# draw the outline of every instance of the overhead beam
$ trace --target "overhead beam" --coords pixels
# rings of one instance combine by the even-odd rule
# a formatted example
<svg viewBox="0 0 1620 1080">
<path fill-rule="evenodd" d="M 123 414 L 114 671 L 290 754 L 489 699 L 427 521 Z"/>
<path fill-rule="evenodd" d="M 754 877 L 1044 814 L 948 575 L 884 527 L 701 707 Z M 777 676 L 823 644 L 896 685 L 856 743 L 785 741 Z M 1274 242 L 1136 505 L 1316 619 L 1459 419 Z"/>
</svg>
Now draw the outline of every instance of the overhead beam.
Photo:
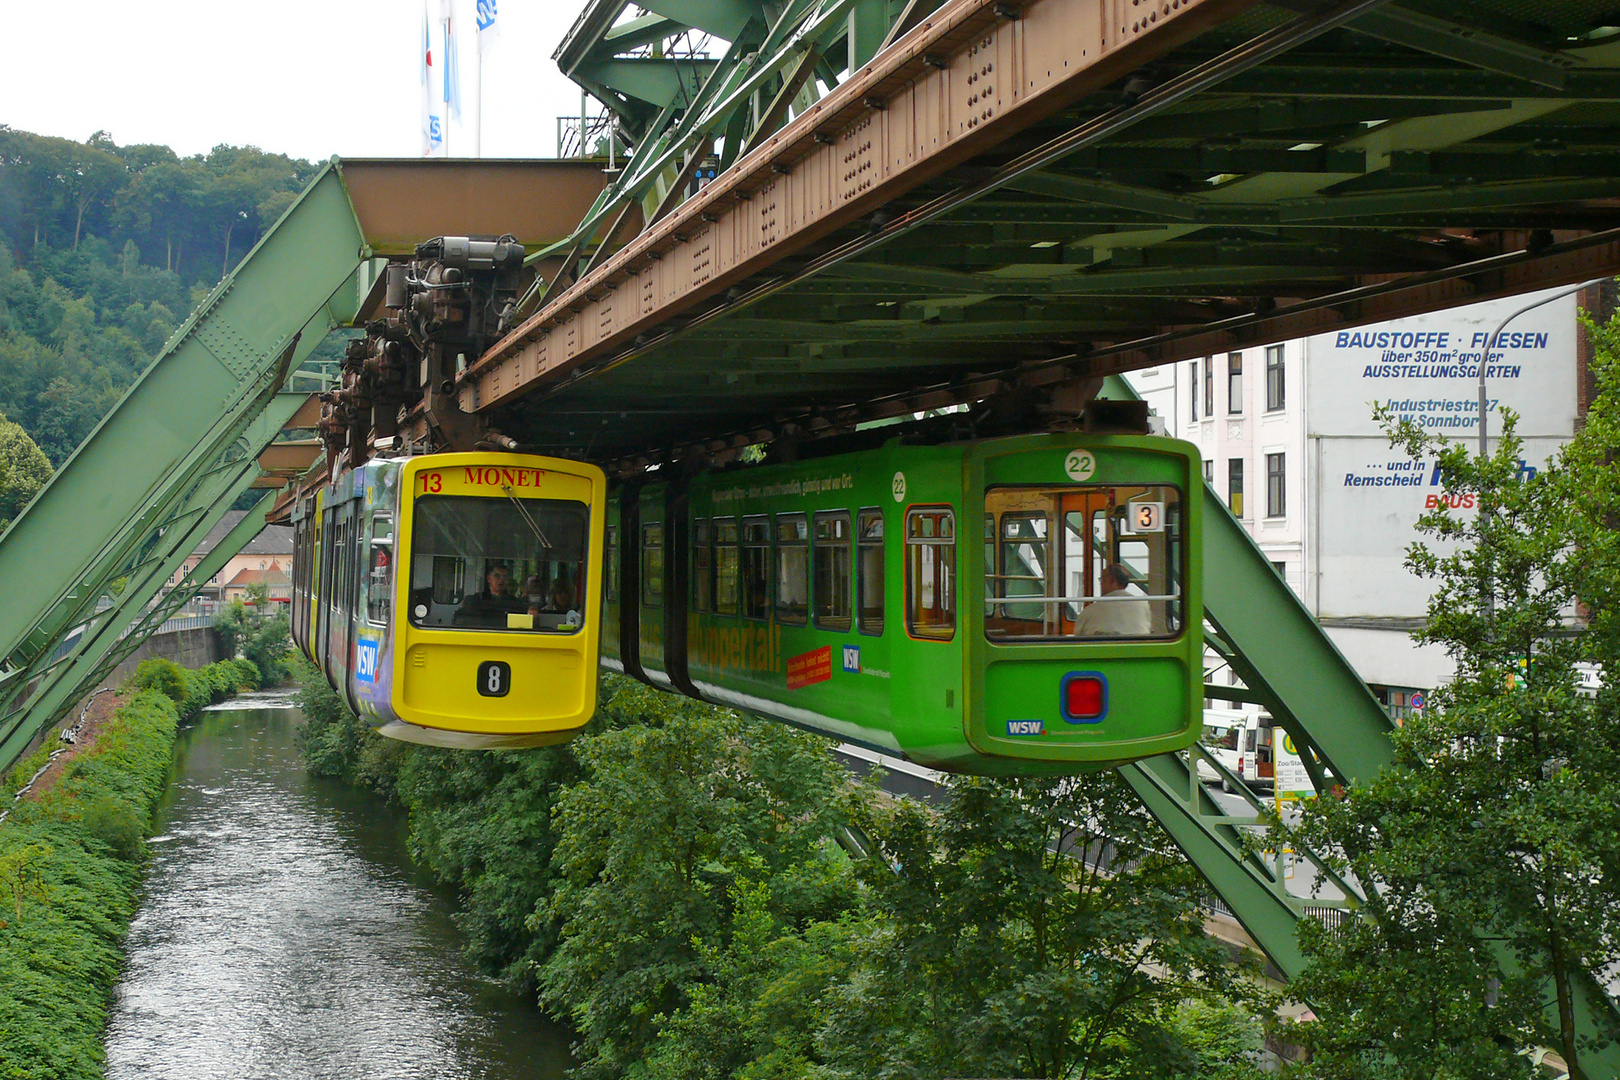
<svg viewBox="0 0 1620 1080">
<path fill-rule="evenodd" d="M 1099 21 L 1076 17 L 1073 0 L 1031 0 L 1012 22 L 998 14 L 993 0 L 955 0 L 755 150 L 741 163 L 551 303 L 473 365 L 461 380 L 462 408 L 472 412 L 497 407 L 529 389 L 538 380 L 556 379 L 694 305 L 908 188 L 1186 40 L 1248 6 L 1243 0 L 1193 0 L 1169 15 L 1105 38 Z M 1016 98 L 1009 91 L 993 104 L 966 90 L 967 47 L 974 42 L 1023 53 L 1020 69 L 1029 75 Z M 941 103 L 938 128 L 927 133 L 912 129 L 923 97 Z M 1318 33 L 1331 23 L 1319 18 L 1301 33 Z M 600 287 L 614 281 L 623 285 L 603 297 Z M 943 58 L 944 68 L 932 67 L 928 58 Z M 799 209 L 785 217 L 784 202 Z M 873 106 L 881 89 L 884 106 Z M 1333 12 L 1361 10 L 1357 4 Z"/>
</svg>

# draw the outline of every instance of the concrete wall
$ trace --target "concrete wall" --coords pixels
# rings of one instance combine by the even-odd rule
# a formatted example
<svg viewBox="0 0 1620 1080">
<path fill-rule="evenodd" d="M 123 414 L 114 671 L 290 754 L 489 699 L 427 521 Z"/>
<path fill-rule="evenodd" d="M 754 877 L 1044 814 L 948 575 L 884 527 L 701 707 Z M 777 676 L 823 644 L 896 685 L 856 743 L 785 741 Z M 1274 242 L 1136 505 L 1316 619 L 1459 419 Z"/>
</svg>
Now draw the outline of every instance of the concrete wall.
<svg viewBox="0 0 1620 1080">
<path fill-rule="evenodd" d="M 102 686 L 115 686 L 135 670 L 143 660 L 154 657 L 169 659 L 182 667 L 196 669 L 221 659 L 223 655 L 218 636 L 212 628 L 202 627 L 152 635 L 103 680 Z"/>
</svg>

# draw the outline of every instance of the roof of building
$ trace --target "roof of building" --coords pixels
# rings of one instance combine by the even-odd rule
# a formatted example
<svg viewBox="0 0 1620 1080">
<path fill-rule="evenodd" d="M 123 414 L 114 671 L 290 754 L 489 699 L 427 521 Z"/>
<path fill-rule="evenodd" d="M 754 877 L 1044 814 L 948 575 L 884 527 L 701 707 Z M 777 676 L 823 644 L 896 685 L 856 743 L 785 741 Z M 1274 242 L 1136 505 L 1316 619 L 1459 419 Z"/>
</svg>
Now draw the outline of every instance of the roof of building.
<svg viewBox="0 0 1620 1080">
<path fill-rule="evenodd" d="M 243 587 L 257 584 L 276 585 L 287 584 L 290 580 L 287 573 L 276 567 L 265 570 L 253 569 L 243 569 L 227 583 L 227 587 Z"/>
<path fill-rule="evenodd" d="M 240 554 L 285 555 L 290 556 L 293 551 L 293 530 L 290 526 L 268 525 L 241 549 Z M 233 510 L 225 514 L 192 553 L 196 555 L 205 555 L 212 551 L 246 515 L 247 511 Z"/>
</svg>

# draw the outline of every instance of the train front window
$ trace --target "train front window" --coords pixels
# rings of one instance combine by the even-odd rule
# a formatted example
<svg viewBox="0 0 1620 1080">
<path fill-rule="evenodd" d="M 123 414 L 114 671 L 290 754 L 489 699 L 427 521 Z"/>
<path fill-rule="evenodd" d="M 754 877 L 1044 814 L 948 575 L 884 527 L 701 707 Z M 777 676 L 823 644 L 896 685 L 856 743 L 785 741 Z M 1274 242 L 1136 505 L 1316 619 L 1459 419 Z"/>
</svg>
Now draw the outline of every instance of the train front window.
<svg viewBox="0 0 1620 1080">
<path fill-rule="evenodd" d="M 1184 563 L 1182 496 L 1177 488 L 1166 485 L 1073 485 L 991 488 L 986 494 L 987 538 L 995 536 L 994 551 L 987 542 L 985 570 L 985 634 L 991 641 L 1173 638 L 1181 634 L 1185 620 L 1183 595 Z"/>
<path fill-rule="evenodd" d="M 561 500 L 419 495 L 414 503 L 409 600 L 411 623 L 423 628 L 575 632 L 583 625 L 589 512 L 583 503 Z"/>
</svg>

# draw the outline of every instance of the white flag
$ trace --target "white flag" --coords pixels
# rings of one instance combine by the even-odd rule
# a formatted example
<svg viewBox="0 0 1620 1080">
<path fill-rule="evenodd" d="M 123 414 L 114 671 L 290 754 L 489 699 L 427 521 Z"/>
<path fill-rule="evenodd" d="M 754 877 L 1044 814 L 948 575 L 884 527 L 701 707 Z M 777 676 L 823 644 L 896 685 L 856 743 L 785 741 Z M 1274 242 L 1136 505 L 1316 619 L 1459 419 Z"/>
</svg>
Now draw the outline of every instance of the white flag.
<svg viewBox="0 0 1620 1080">
<path fill-rule="evenodd" d="M 480 58 L 493 47 L 500 32 L 500 25 L 497 20 L 497 0 L 477 0 L 476 15 L 478 51 Z"/>
<path fill-rule="evenodd" d="M 446 117 L 460 122 L 462 110 L 458 54 L 454 36 L 451 0 L 440 0 L 440 18 L 442 29 L 443 53 L 443 92 L 442 99 L 446 107 Z"/>
<path fill-rule="evenodd" d="M 444 156 L 445 151 L 443 120 L 439 107 L 439 98 L 434 61 L 432 51 L 427 0 L 423 1 L 420 80 L 422 101 L 421 109 L 422 157 Z"/>
</svg>

